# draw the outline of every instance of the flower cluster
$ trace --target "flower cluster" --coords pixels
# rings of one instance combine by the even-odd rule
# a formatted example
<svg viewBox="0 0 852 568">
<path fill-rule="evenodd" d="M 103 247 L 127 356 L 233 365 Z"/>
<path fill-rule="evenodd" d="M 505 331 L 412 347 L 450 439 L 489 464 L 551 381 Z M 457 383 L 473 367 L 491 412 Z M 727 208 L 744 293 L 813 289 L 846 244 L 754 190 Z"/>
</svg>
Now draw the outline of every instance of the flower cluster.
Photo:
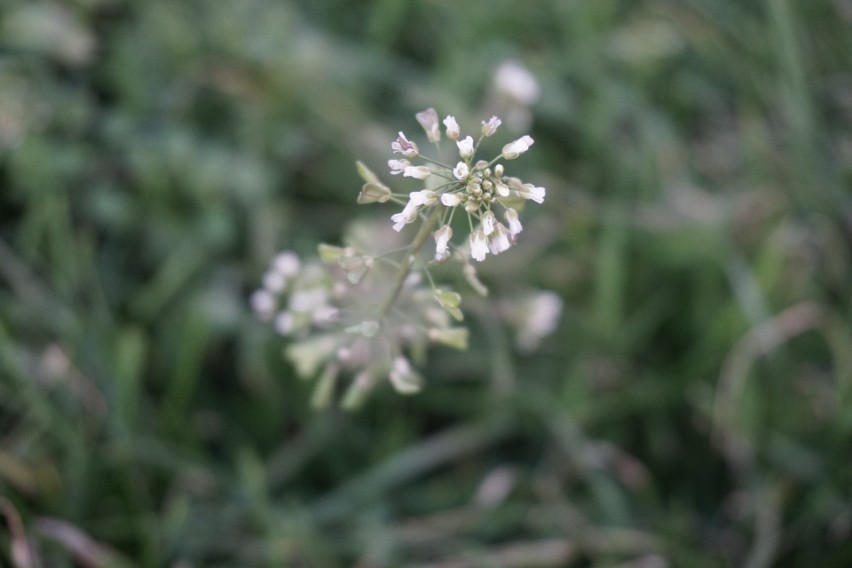
<svg viewBox="0 0 852 568">
<path fill-rule="evenodd" d="M 429 187 L 403 195 L 395 195 L 371 173 L 365 173 L 366 168 L 360 164 L 366 183 L 359 198 L 359 203 L 394 201 L 404 204 L 402 211 L 391 216 L 396 232 L 419 218 L 427 219 L 436 208 L 440 210 L 439 228 L 433 233 L 436 244 L 435 261 L 444 261 L 451 256 L 453 230 L 451 224 L 457 209 L 463 209 L 467 215 L 470 232 L 468 238 L 470 257 L 478 261 L 484 260 L 489 252 L 496 255 L 511 247 L 522 228 L 516 207 L 526 200 L 542 203 L 545 196 L 545 189 L 507 175 L 502 160 L 513 160 L 528 150 L 535 141 L 529 136 L 525 135 L 503 146 L 500 154 L 490 160 L 477 159 L 477 152 L 483 140 L 494 135 L 502 122 L 497 116 L 483 121 L 476 140 L 470 135 L 462 137 L 461 127 L 453 116 L 446 116 L 443 121 L 446 137 L 455 143 L 454 153 L 459 157 L 454 166 L 425 156 L 416 143 L 409 140 L 402 131 L 391 145 L 392 151 L 402 156 L 388 161 L 391 174 L 425 181 Z M 416 115 L 429 140 L 440 147 L 441 131 L 437 112 L 430 107 Z M 417 158 L 423 163 L 412 163 Z"/>
<path fill-rule="evenodd" d="M 517 210 L 527 201 L 544 202 L 545 190 L 506 174 L 503 161 L 514 160 L 530 148 L 534 139 L 525 135 L 503 146 L 501 152 L 489 161 L 476 158 L 481 143 L 496 133 L 502 122 L 497 116 L 482 122 L 477 138 L 464 135 L 454 116 L 447 116 L 443 121 L 443 135 L 452 142 L 455 165 L 422 155 L 419 146 L 401 132 L 390 148 L 399 156 L 388 162 L 391 174 L 422 181 L 425 187 L 403 194 L 395 193 L 361 162 L 356 165 L 365 182 L 357 199 L 359 204 L 397 202 L 403 209 L 391 216 L 394 225 L 353 226 L 345 246 L 319 245 L 319 259 L 304 261 L 290 251 L 276 255 L 263 278 L 263 285 L 250 299 L 259 318 L 271 322 L 279 333 L 292 339 L 285 352 L 300 377 L 318 377 L 313 396 L 314 406 L 324 406 L 333 397 L 339 377 L 344 374 L 354 377 L 343 396 L 343 407 L 355 408 L 379 382 L 387 379 L 400 394 L 418 393 L 423 381 L 412 363 L 421 363 L 430 344 L 437 343 L 459 349 L 467 348 L 468 330 L 455 322 L 462 322 L 461 295 L 444 285 L 438 286 L 429 268 L 454 257 L 461 262 L 464 279 L 480 296 L 488 293 L 470 259 L 480 261 L 509 249 L 523 228 Z M 530 348 L 551 331 L 558 314 L 553 301 L 529 303 L 530 314 L 522 313 L 513 322 L 523 333 L 518 344 Z M 436 110 L 430 108 L 416 115 L 429 141 L 441 148 L 442 130 Z M 459 210 L 456 231 L 464 215 L 470 230 L 465 246 L 453 245 L 453 220 Z M 414 238 L 404 245 L 401 230 L 419 219 L 419 228 Z M 430 237 L 436 242 L 434 256 L 421 254 Z M 386 252 L 372 252 L 380 242 Z"/>
<path fill-rule="evenodd" d="M 251 304 L 258 317 L 271 322 L 278 333 L 293 340 L 284 352 L 299 376 L 306 378 L 319 377 L 313 394 L 313 404 L 320 408 L 332 399 L 340 375 L 345 374 L 355 377 L 343 397 L 343 406 L 356 407 L 382 378 L 387 378 L 400 394 L 413 394 L 420 390 L 423 380 L 413 367 L 410 358 L 422 354 L 431 342 L 461 349 L 467 348 L 468 329 L 453 326 L 453 316 L 460 316 L 457 308 L 460 298 L 455 292 L 424 287 L 421 273 L 408 274 L 397 292 L 395 308 L 384 313 L 381 307 L 393 291 L 393 273 L 398 267 L 382 257 L 375 258 L 362 252 L 359 247 L 320 245 L 319 258 L 303 262 L 293 251 L 282 252 L 273 259 L 263 279 L 263 286 L 252 294 Z M 372 236 L 376 241 L 384 236 Z"/>
</svg>

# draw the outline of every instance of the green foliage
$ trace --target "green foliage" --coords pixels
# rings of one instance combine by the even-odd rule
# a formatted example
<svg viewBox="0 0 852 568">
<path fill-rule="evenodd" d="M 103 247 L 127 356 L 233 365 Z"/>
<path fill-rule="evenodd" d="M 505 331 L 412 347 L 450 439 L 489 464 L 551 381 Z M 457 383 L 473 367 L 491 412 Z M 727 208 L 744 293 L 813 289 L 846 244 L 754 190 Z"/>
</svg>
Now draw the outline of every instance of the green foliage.
<svg viewBox="0 0 852 568">
<path fill-rule="evenodd" d="M 0 5 L 0 515 L 0 566 L 32 566 L 10 552 L 28 536 L 37 545 L 44 566 L 653 566 L 844 567 L 852 564 L 852 471 L 848 458 L 852 420 L 852 200 L 852 37 L 848 2 L 670 0 L 357 2 L 102 0 L 8 0 Z M 320 240 L 338 241 L 345 222 L 364 212 L 355 203 L 362 185 L 352 161 L 380 173 L 397 130 L 416 131 L 413 113 L 429 105 L 471 123 L 500 110 L 491 85 L 492 71 L 508 57 L 522 60 L 542 83 L 542 100 L 532 108 L 535 151 L 512 167 L 547 187 L 547 206 L 526 210 L 524 237 L 513 250 L 481 267 L 489 298 L 464 297 L 472 312 L 468 353 L 444 350 L 431 359 L 422 393 L 404 399 L 381 387 L 359 413 L 311 409 L 311 390 L 283 361 L 284 342 L 251 316 L 247 299 L 272 254 L 285 247 L 311 254 Z M 556 290 L 567 303 L 562 325 L 535 354 L 520 352 L 497 312 L 530 285 Z M 385 224 L 395 208 L 373 203 Z"/>
</svg>

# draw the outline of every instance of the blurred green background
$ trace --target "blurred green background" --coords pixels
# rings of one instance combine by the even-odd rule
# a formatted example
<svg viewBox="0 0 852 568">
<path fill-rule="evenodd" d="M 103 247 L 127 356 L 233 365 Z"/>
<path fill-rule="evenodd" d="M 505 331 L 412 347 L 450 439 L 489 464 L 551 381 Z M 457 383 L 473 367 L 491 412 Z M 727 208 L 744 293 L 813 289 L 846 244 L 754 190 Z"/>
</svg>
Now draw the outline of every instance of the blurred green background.
<svg viewBox="0 0 852 568">
<path fill-rule="evenodd" d="M 0 4 L 0 497 L 0 566 L 36 567 L 35 548 L 44 567 L 384 567 L 852 567 L 852 4 L 849 0 L 530 0 L 319 0 L 308 2 L 277 0 L 3 0 Z M 521 244 L 484 268 L 496 306 L 528 287 L 556 290 L 566 303 L 561 325 L 536 353 L 522 354 L 488 306 L 471 319 L 472 351 L 436 350 L 425 372 L 431 382 L 422 394 L 408 399 L 382 388 L 360 413 L 310 410 L 310 384 L 298 380 L 282 357 L 283 341 L 251 315 L 247 300 L 274 252 L 287 248 L 310 254 L 321 240 L 337 242 L 346 221 L 368 214 L 390 223 L 391 206 L 357 207 L 356 158 L 382 172 L 397 130 L 420 134 L 412 114 L 430 105 L 469 126 L 505 108 L 493 92 L 492 74 L 507 59 L 525 64 L 542 86 L 529 129 L 537 144 L 512 170 L 549 191 L 545 207 L 527 209 Z"/>
</svg>

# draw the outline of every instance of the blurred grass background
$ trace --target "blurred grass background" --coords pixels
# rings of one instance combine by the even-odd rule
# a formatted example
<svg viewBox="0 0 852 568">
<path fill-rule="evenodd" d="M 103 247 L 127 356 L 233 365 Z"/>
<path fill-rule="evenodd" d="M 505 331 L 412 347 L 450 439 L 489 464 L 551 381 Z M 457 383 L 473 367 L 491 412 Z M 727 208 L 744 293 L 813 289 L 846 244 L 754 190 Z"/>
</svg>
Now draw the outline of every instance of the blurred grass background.
<svg viewBox="0 0 852 568">
<path fill-rule="evenodd" d="M 0 5 L 0 496 L 0 566 L 34 567 L 22 548 L 25 537 L 40 551 L 42 566 L 251 567 L 257 566 L 606 567 L 846 567 L 852 565 L 852 201 L 852 1 L 643 0 L 291 1 L 4 0 Z M 562 324 L 537 354 L 520 355 L 487 307 L 473 320 L 471 353 L 434 352 L 426 392 L 410 399 L 382 390 L 360 414 L 310 411 L 310 385 L 298 381 L 281 357 L 282 341 L 250 315 L 246 300 L 273 253 L 286 247 L 308 254 L 356 215 L 390 216 L 389 208 L 357 209 L 356 158 L 381 171 L 396 131 L 417 132 L 413 113 L 431 105 L 468 125 L 491 115 L 491 74 L 507 58 L 524 62 L 543 87 L 530 131 L 537 144 L 517 165 L 523 177 L 548 188 L 547 207 L 527 209 L 522 242 L 484 274 L 498 303 L 526 285 L 556 290 L 567 303 Z"/>
</svg>

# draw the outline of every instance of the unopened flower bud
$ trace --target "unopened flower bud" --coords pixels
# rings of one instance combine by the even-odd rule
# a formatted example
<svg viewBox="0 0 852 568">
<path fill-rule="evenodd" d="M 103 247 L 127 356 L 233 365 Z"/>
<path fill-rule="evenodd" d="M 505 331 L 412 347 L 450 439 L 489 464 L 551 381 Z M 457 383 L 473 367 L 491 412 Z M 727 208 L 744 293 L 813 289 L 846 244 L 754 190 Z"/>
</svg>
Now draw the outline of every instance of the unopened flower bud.
<svg viewBox="0 0 852 568">
<path fill-rule="evenodd" d="M 433 328 L 428 330 L 429 338 L 433 341 L 438 342 L 453 348 L 461 350 L 468 349 L 469 332 L 467 328 L 447 328 L 443 329 Z"/>
<path fill-rule="evenodd" d="M 461 296 L 456 292 L 449 290 L 436 289 L 435 289 L 433 294 L 438 303 L 452 316 L 459 321 L 463 321 L 463 315 L 459 307 L 461 300 Z"/>
<path fill-rule="evenodd" d="M 361 191 L 356 201 L 359 204 L 364 204 L 376 202 L 383 203 L 389 201 L 391 197 L 391 190 L 383 184 L 366 183 L 362 187 Z"/>
<path fill-rule="evenodd" d="M 409 362 L 405 357 L 399 356 L 394 359 L 389 374 L 390 381 L 398 393 L 403 394 L 413 394 L 419 392 L 422 387 L 423 380 L 421 376 L 413 370 Z"/>
<path fill-rule="evenodd" d="M 478 278 L 475 267 L 471 263 L 466 263 L 463 269 L 463 275 L 471 287 L 479 294 L 484 297 L 488 296 L 488 289 Z"/>
</svg>

